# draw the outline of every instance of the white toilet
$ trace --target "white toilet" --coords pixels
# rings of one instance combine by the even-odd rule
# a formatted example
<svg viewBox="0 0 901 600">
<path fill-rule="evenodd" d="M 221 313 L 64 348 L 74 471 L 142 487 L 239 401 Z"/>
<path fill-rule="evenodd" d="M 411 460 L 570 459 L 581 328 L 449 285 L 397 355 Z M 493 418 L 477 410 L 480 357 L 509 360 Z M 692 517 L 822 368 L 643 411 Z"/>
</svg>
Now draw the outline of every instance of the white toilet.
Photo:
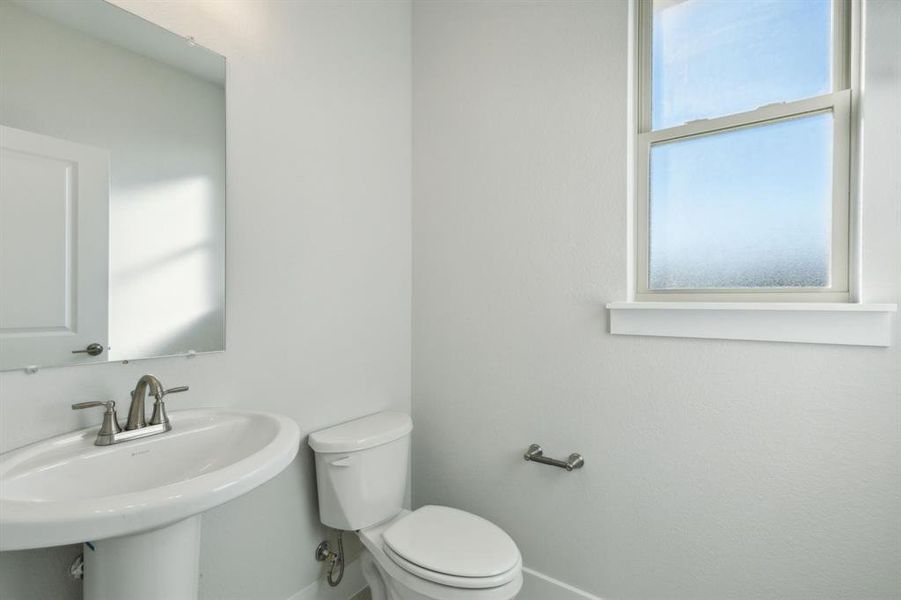
<svg viewBox="0 0 901 600">
<path fill-rule="evenodd" d="M 315 452 L 320 519 L 328 527 L 357 533 L 364 547 L 362 562 L 364 576 L 371 589 L 373 600 L 512 600 L 522 588 L 521 556 L 515 543 L 503 530 L 485 519 L 461 510 L 440 506 L 425 506 L 412 512 L 403 509 L 410 450 L 411 419 L 406 413 L 382 412 L 313 433 L 309 437 L 309 444 Z"/>
</svg>

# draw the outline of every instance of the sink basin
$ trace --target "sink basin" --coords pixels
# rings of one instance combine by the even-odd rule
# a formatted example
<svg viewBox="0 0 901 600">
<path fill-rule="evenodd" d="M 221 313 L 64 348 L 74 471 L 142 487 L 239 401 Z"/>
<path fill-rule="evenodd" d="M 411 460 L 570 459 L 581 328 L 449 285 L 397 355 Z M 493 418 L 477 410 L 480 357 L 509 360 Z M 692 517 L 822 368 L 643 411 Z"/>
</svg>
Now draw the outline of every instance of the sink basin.
<svg viewBox="0 0 901 600">
<path fill-rule="evenodd" d="M 177 523 L 237 497 L 269 480 L 290 464 L 299 449 L 300 433 L 296 422 L 286 417 L 267 413 L 222 409 L 202 409 L 170 412 L 171 432 L 105 447 L 94 446 L 97 427 L 66 434 L 0 455 L 0 550 L 14 550 L 85 542 L 138 534 Z"/>
</svg>

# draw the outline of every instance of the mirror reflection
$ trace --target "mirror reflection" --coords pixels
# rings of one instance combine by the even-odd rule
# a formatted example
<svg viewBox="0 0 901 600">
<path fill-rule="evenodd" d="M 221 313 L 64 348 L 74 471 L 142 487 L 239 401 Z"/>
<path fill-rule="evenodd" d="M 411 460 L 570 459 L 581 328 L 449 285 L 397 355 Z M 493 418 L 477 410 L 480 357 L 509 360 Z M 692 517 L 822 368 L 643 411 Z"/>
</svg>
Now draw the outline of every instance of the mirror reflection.
<svg viewBox="0 0 901 600">
<path fill-rule="evenodd" d="M 225 58 L 101 0 L 39 2 L 0 0 L 0 370 L 131 359 L 224 349 L 225 145 Z"/>
</svg>

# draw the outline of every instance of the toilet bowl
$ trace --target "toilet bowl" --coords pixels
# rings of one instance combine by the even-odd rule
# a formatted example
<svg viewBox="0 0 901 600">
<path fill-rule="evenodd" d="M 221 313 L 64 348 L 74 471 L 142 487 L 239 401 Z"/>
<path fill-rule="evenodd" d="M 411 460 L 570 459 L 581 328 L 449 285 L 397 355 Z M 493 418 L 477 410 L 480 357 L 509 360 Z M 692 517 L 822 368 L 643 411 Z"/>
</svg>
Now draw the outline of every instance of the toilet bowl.
<svg viewBox="0 0 901 600">
<path fill-rule="evenodd" d="M 503 530 L 487 520 L 462 510 L 441 506 L 424 506 L 412 512 L 403 508 L 412 424 L 409 415 L 396 412 L 382 412 L 313 433 L 308 443 L 315 450 L 320 518 L 323 524 L 336 529 L 356 532 L 364 548 L 361 558 L 364 576 L 371 589 L 372 600 L 513 600 L 522 588 L 522 560 L 516 544 Z"/>
</svg>

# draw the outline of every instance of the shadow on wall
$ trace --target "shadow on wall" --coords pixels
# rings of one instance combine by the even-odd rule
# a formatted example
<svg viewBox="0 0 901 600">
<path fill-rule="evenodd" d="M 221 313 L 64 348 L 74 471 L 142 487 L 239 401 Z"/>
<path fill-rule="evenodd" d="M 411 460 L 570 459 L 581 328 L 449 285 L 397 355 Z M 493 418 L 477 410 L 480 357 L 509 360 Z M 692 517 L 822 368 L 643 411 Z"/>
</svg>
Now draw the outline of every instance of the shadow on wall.
<svg viewBox="0 0 901 600">
<path fill-rule="evenodd" d="M 110 304 L 111 360 L 179 353 L 189 350 L 216 350 L 224 348 L 223 327 L 223 204 L 215 185 L 207 177 L 199 176 L 151 182 L 129 189 L 119 190 L 111 214 L 111 245 Z"/>
</svg>

